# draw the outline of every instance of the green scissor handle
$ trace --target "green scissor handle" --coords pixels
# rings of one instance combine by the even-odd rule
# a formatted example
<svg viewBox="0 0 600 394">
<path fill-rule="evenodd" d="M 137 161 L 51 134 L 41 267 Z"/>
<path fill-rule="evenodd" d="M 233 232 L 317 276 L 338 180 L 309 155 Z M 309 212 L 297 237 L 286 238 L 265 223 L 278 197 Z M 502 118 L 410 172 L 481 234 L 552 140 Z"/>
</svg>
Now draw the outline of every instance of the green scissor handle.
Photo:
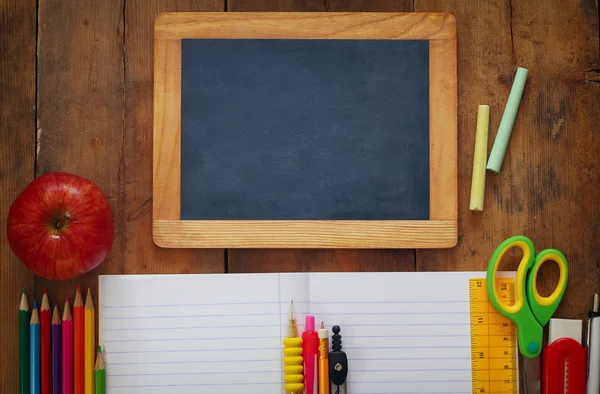
<svg viewBox="0 0 600 394">
<path fill-rule="evenodd" d="M 517 329 L 518 342 L 520 351 L 525 357 L 532 358 L 539 356 L 542 348 L 543 328 L 548 322 L 560 303 L 565 292 L 568 276 L 568 267 L 566 257 L 560 252 L 553 249 L 542 250 L 536 257 L 533 242 L 525 236 L 514 236 L 501 243 L 494 252 L 489 262 L 486 279 L 488 295 L 491 303 L 499 313 L 515 322 Z M 515 304 L 507 305 L 501 301 L 496 288 L 495 280 L 499 265 L 506 252 L 514 247 L 521 248 L 523 256 L 517 270 L 515 285 Z M 541 296 L 537 290 L 537 275 L 541 266 L 548 261 L 555 261 L 559 267 L 560 272 L 559 281 L 556 288 L 550 296 L 546 297 Z"/>
</svg>

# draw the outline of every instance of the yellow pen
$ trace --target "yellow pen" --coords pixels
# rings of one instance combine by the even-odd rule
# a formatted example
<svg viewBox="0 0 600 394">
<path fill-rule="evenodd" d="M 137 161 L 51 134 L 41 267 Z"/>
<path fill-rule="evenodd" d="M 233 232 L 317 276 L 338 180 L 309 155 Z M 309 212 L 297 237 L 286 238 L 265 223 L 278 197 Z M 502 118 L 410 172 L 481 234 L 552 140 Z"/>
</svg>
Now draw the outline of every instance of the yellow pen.
<svg viewBox="0 0 600 394">
<path fill-rule="evenodd" d="M 318 394 L 330 394 L 329 368 L 329 349 L 328 330 L 324 328 L 324 323 L 322 322 L 319 330 L 318 331 L 319 344 L 318 353 Z"/>
<path fill-rule="evenodd" d="M 289 312 L 288 333 L 288 337 L 283 340 L 284 350 L 284 390 L 288 393 L 299 393 L 304 390 L 303 377 L 302 338 L 298 336 L 296 317 L 293 301 L 291 301 Z"/>
</svg>

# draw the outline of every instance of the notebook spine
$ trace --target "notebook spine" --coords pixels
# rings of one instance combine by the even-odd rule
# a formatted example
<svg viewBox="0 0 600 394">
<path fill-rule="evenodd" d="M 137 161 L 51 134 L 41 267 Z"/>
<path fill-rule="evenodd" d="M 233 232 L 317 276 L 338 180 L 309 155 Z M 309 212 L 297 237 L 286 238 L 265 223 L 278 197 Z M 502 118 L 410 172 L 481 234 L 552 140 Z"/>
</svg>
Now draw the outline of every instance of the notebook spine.
<svg viewBox="0 0 600 394">
<path fill-rule="evenodd" d="M 283 343 L 284 347 L 283 351 L 284 355 L 284 390 L 288 393 L 299 393 L 304 391 L 303 376 L 302 338 L 298 337 L 294 338 L 284 338 Z"/>
</svg>

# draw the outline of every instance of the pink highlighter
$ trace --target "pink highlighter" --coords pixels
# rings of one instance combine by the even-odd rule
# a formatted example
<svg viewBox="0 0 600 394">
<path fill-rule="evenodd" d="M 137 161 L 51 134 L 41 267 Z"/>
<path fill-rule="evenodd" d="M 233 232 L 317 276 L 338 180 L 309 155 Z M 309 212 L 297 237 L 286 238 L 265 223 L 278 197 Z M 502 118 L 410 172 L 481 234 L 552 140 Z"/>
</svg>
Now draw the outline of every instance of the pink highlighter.
<svg viewBox="0 0 600 394">
<path fill-rule="evenodd" d="M 318 334 L 315 330 L 315 320 L 314 316 L 308 315 L 306 318 L 306 329 L 302 335 L 303 345 L 302 343 L 304 362 L 304 378 L 305 394 L 313 394 L 317 393 L 317 385 L 318 383 L 316 369 L 317 371 L 317 359 L 319 342 L 318 338 Z"/>
</svg>

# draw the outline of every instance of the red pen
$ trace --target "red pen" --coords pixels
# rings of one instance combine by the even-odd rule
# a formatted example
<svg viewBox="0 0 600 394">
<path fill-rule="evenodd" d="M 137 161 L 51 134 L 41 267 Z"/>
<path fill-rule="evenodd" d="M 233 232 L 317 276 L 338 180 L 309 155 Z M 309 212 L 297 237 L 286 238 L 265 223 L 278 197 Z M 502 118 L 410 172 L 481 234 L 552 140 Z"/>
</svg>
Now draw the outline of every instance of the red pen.
<svg viewBox="0 0 600 394">
<path fill-rule="evenodd" d="M 317 385 L 318 383 L 316 369 L 317 371 L 317 359 L 319 342 L 318 338 L 318 334 L 315 330 L 315 320 L 314 316 L 308 315 L 306 318 L 306 329 L 302 336 L 303 343 L 304 371 L 304 378 L 305 394 L 314 394 L 318 392 Z"/>
</svg>

